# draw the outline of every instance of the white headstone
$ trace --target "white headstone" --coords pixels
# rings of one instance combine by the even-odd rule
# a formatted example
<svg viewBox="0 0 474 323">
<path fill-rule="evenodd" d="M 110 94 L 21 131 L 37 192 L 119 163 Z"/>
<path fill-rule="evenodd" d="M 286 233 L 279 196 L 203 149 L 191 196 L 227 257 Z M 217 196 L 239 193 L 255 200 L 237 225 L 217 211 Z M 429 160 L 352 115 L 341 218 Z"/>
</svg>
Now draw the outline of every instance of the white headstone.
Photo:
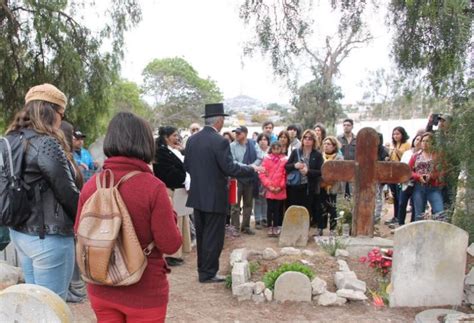
<svg viewBox="0 0 474 323">
<path fill-rule="evenodd" d="M 67 304 L 56 294 L 50 290 L 41 286 L 29 284 L 21 284 L 12 286 L 0 292 L 0 322 L 22 322 L 55 323 L 68 323 L 73 321 L 72 314 Z"/>
<path fill-rule="evenodd" d="M 274 300 L 282 302 L 287 301 L 304 301 L 311 302 L 312 298 L 312 289 L 310 280 L 307 276 L 299 272 L 293 272 L 289 271 L 284 273 L 279 276 L 275 283 L 274 294 Z"/>
<path fill-rule="evenodd" d="M 309 227 L 309 214 L 305 207 L 299 206 L 290 206 L 287 210 L 284 217 L 283 224 L 279 239 L 279 247 L 290 247 L 294 246 L 299 247 L 305 247 L 308 241 Z"/>
<path fill-rule="evenodd" d="M 466 263 L 466 250 L 468 242 L 468 233 L 453 225 L 442 222 L 429 220 L 416 222 L 405 225 L 395 231 L 395 235 L 391 281 L 393 290 L 390 295 L 390 307 L 397 307 L 405 306 L 409 307 L 454 305 L 461 305 L 463 298 L 463 291 Z"/>
</svg>

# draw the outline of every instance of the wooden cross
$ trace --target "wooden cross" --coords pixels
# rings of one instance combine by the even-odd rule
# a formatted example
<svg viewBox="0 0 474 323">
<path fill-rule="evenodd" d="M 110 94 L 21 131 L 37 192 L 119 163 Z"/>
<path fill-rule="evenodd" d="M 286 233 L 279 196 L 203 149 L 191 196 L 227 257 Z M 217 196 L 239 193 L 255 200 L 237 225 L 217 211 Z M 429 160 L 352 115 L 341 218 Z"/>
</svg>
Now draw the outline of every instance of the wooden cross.
<svg viewBox="0 0 474 323">
<path fill-rule="evenodd" d="M 335 182 L 339 181 L 348 182 L 355 182 L 354 197 L 355 202 L 352 220 L 352 236 L 358 236 L 360 235 L 373 237 L 373 214 L 375 207 L 376 183 L 400 183 L 408 181 L 411 176 L 411 170 L 407 164 L 398 162 L 387 162 L 377 161 L 378 155 L 379 135 L 373 128 L 362 128 L 357 135 L 355 161 L 329 161 L 324 163 L 322 169 L 322 176 L 325 182 Z"/>
</svg>

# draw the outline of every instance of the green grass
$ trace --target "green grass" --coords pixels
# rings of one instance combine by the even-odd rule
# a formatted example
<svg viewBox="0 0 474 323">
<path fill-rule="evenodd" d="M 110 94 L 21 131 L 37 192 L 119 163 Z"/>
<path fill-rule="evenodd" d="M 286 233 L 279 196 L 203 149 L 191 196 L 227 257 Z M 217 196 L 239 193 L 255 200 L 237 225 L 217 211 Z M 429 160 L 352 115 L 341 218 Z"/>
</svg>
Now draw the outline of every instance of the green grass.
<svg viewBox="0 0 474 323">
<path fill-rule="evenodd" d="M 265 283 L 265 286 L 273 291 L 275 283 L 279 276 L 285 272 L 291 271 L 296 272 L 300 272 L 304 274 L 311 280 L 313 279 L 315 275 L 311 268 L 301 263 L 296 262 L 294 263 L 289 263 L 283 264 L 276 269 L 272 271 L 266 273 L 263 278 L 263 282 Z"/>
</svg>

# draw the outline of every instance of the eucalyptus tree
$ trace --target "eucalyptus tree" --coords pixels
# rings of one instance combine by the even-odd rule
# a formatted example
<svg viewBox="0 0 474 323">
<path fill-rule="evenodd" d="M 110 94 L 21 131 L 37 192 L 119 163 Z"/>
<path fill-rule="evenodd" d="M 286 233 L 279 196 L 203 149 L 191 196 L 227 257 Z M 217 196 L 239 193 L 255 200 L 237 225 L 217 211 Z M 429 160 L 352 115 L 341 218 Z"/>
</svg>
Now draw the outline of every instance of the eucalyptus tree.
<svg viewBox="0 0 474 323">
<path fill-rule="evenodd" d="M 108 6 L 102 10 L 98 7 L 105 7 L 103 2 L 97 3 L 84 0 L 39 1 L 19 0 L 0 0 L 0 64 L 1 68 L 0 83 L 0 111 L 3 128 L 9 122 L 24 103 L 24 96 L 29 87 L 46 82 L 54 84 L 64 91 L 69 99 L 66 115 L 69 120 L 93 137 L 99 132 L 99 126 L 95 121 L 110 108 L 110 89 L 118 74 L 123 53 L 124 32 L 141 21 L 141 10 L 136 0 L 111 0 Z M 100 27 L 92 28 L 87 26 L 100 21 Z"/>
<path fill-rule="evenodd" d="M 144 95 L 153 101 L 153 111 L 154 115 L 152 121 L 156 127 L 161 124 L 169 124 L 181 127 L 186 127 L 194 121 L 199 121 L 204 109 L 205 103 L 218 102 L 223 101 L 223 96 L 215 82 L 209 78 L 201 78 L 198 73 L 187 61 L 182 58 L 175 57 L 173 58 L 155 59 L 146 66 L 143 72 L 144 82 L 143 89 Z"/>
<path fill-rule="evenodd" d="M 338 25 L 336 34 L 324 36 L 323 45 L 313 42 L 313 34 L 322 34 L 322 30 L 313 31 L 314 21 L 312 17 L 313 8 L 312 1 L 308 0 L 267 1 L 245 0 L 241 7 L 240 16 L 244 22 L 254 29 L 254 37 L 245 48 L 245 53 L 252 55 L 257 48 L 265 55 L 270 57 L 275 74 L 287 79 L 290 87 L 296 94 L 295 102 L 301 102 L 300 94 L 304 92 L 306 96 L 311 95 L 307 91 L 309 87 L 314 88 L 313 99 L 314 103 L 310 110 L 300 111 L 299 115 L 306 119 L 301 121 L 309 124 L 313 124 L 318 121 L 325 121 L 331 128 L 339 115 L 339 106 L 333 102 L 341 98 L 340 91 L 335 85 L 335 79 L 340 71 L 340 65 L 350 54 L 353 50 L 366 44 L 372 38 L 362 18 L 366 5 L 366 1 L 347 0 L 343 1 L 331 1 L 332 8 L 338 15 Z M 306 65 L 313 76 L 313 80 L 297 91 L 297 82 L 293 74 L 297 70 L 296 66 Z M 324 114 L 328 118 L 324 120 L 315 119 Z"/>
</svg>

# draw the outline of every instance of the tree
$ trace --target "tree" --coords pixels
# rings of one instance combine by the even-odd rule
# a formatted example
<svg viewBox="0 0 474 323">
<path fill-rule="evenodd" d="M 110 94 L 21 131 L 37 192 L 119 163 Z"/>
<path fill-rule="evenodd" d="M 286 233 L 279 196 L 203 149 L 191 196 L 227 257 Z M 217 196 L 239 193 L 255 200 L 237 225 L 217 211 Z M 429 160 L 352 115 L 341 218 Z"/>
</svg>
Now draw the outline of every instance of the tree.
<svg viewBox="0 0 474 323">
<path fill-rule="evenodd" d="M 100 13 L 103 21 L 103 28 L 96 32 L 89 29 L 81 18 L 85 13 L 92 14 L 90 9 L 86 9 L 88 1 L 48 1 L 2 0 L 0 4 L 0 22 L 2 37 L 0 37 L 0 65 L 2 69 L 0 80 L 0 109 L 4 123 L 0 125 L 3 129 L 23 105 L 25 92 L 33 85 L 49 82 L 57 86 L 67 95 L 69 104 L 66 115 L 69 120 L 93 137 L 97 135 L 99 128 L 95 121 L 110 108 L 110 87 L 117 77 L 123 52 L 123 33 L 141 20 L 141 12 L 136 0 L 113 0 L 105 13 Z M 104 51 L 105 44 L 111 47 L 110 51 Z"/>
<path fill-rule="evenodd" d="M 298 93 L 293 99 L 293 104 L 297 110 L 293 118 L 295 122 L 302 122 L 303 128 L 312 128 L 318 122 L 322 122 L 329 127 L 332 128 L 338 118 L 344 115 L 339 100 L 343 97 L 339 87 L 333 86 L 329 88 L 325 88 L 321 79 L 316 79 L 307 83 L 298 89 Z"/>
<path fill-rule="evenodd" d="M 175 57 L 175 58 L 156 59 L 149 63 L 143 71 L 144 83 L 143 89 L 145 94 L 153 99 L 153 106 L 155 114 L 153 121 L 154 125 L 163 124 L 172 124 L 179 127 L 186 127 L 191 123 L 200 119 L 205 103 L 219 102 L 222 101 L 223 97 L 215 82 L 209 78 L 205 79 L 201 78 L 193 67 L 184 59 Z"/>
<path fill-rule="evenodd" d="M 311 1 L 290 0 L 286 1 L 260 1 L 246 0 L 241 7 L 240 15 L 246 24 L 254 26 L 255 32 L 255 39 L 246 47 L 246 53 L 252 54 L 257 47 L 264 53 L 270 55 L 274 72 L 278 75 L 288 79 L 290 87 L 295 91 L 297 81 L 291 77 L 290 73 L 294 70 L 294 62 L 297 58 L 308 64 L 314 79 L 318 84 L 315 100 L 318 102 L 317 108 L 323 111 L 328 110 L 328 115 L 333 116 L 328 120 L 303 120 L 307 124 L 324 121 L 328 126 L 333 127 L 335 121 L 334 116 L 338 114 L 337 110 L 329 111 L 338 107 L 329 100 L 343 97 L 332 95 L 341 91 L 335 86 L 335 78 L 339 73 L 340 64 L 347 58 L 351 51 L 373 39 L 361 18 L 366 6 L 366 1 L 331 1 L 332 8 L 339 10 L 340 18 L 336 34 L 324 37 L 324 51 L 319 50 L 320 46 L 311 39 L 313 32 L 311 28 L 314 22 L 310 16 L 312 10 Z M 308 117 L 319 114 L 315 112 L 311 114 L 299 114 Z"/>
</svg>

